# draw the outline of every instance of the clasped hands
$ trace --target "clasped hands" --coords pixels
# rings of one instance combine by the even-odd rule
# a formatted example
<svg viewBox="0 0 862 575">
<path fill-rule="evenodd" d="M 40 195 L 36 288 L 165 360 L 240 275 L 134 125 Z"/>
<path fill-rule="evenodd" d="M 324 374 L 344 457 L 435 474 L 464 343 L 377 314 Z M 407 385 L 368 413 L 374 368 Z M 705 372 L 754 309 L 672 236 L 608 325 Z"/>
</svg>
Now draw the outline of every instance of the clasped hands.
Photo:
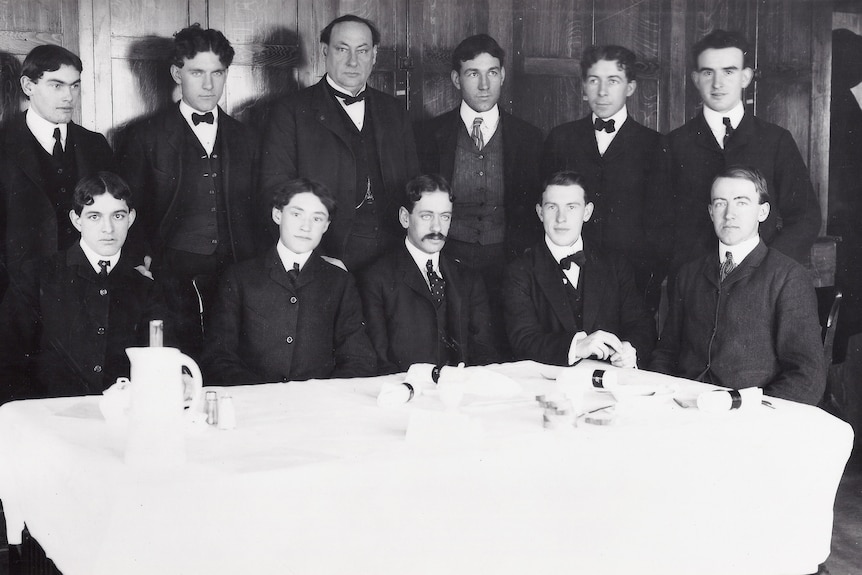
<svg viewBox="0 0 862 575">
<path fill-rule="evenodd" d="M 622 341 L 614 334 L 602 330 L 598 330 L 582 338 L 575 345 L 575 355 L 580 358 L 588 358 L 594 356 L 600 360 L 608 360 L 614 367 L 637 367 L 637 357 L 635 348 L 628 341 Z"/>
</svg>

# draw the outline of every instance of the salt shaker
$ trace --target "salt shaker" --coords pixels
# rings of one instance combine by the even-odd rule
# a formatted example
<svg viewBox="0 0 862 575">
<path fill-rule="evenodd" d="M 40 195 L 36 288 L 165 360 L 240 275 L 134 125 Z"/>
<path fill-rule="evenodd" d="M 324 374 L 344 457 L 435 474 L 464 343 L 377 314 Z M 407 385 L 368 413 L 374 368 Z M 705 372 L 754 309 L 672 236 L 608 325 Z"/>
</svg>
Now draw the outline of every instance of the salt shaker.
<svg viewBox="0 0 862 575">
<path fill-rule="evenodd" d="M 212 390 L 208 390 L 205 395 L 206 399 L 206 405 L 207 423 L 210 425 L 217 425 L 219 420 L 218 413 L 218 403 L 217 392 Z"/>
<path fill-rule="evenodd" d="M 219 397 L 218 408 L 218 428 L 226 430 L 233 429 L 236 427 L 236 418 L 234 406 L 232 402 L 232 397 L 228 395 L 224 395 Z"/>
</svg>

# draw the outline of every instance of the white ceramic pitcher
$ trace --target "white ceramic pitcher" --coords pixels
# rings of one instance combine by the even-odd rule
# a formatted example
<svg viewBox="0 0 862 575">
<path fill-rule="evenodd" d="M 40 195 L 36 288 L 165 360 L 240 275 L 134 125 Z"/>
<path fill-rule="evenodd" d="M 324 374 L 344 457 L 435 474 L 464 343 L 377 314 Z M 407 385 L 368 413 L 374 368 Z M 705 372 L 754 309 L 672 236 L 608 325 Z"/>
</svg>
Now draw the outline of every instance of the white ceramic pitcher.
<svg viewBox="0 0 862 575">
<path fill-rule="evenodd" d="M 192 398 L 187 407 L 194 413 L 200 410 L 202 390 L 202 377 L 199 367 L 194 360 L 176 348 L 164 347 L 139 347 L 126 349 L 131 364 L 131 395 L 129 436 L 124 459 L 129 464 L 146 467 L 162 467 L 184 463 L 186 459 L 185 448 L 185 425 L 184 408 L 187 404 L 184 399 L 185 391 L 182 374 L 183 366 L 190 370 L 192 382 Z"/>
</svg>

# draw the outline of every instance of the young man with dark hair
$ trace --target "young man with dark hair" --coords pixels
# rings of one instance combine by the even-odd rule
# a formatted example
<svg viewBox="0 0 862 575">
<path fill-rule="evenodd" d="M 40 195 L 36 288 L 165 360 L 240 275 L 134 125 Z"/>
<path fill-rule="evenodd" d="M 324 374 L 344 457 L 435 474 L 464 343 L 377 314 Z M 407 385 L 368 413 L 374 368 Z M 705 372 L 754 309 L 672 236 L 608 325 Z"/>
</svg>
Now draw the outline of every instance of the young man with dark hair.
<svg viewBox="0 0 862 575">
<path fill-rule="evenodd" d="M 591 357 L 609 361 L 617 367 L 633 367 L 647 361 L 655 343 L 655 324 L 636 289 L 631 265 L 620 256 L 603 252 L 581 236 L 582 227 L 595 210 L 584 177 L 572 171 L 562 171 L 549 176 L 535 211 L 545 230 L 545 238 L 508 267 L 504 284 L 505 317 L 510 343 L 517 359 L 529 359 L 553 365 L 573 365 L 581 359 Z"/>
<path fill-rule="evenodd" d="M 398 221 L 406 231 L 404 245 L 387 254 L 365 270 L 360 279 L 360 289 L 370 338 L 377 354 L 380 373 L 407 371 L 412 364 L 457 365 L 460 361 L 469 365 L 486 364 L 498 360 L 491 327 L 491 315 L 483 282 L 477 273 L 441 252 L 446 243 L 453 216 L 454 197 L 448 183 L 440 175 L 422 175 L 408 182 Z"/>
<path fill-rule="evenodd" d="M 321 184 L 304 178 L 290 181 L 274 192 L 270 215 L 279 229 L 279 240 L 266 254 L 244 262 L 231 265 L 222 276 L 206 334 L 202 365 L 206 380 L 211 383 L 225 385 L 374 375 L 376 366 L 374 352 L 366 334 L 360 299 L 352 276 L 336 263 L 320 255 L 317 249 L 336 212 L 334 196 Z"/>
<path fill-rule="evenodd" d="M 417 131 L 417 142 L 422 172 L 439 173 L 450 181 L 456 198 L 454 214 L 445 250 L 449 256 L 459 259 L 465 266 L 481 272 L 487 286 L 494 315 L 499 317 L 502 310 L 501 277 L 507 263 L 520 254 L 539 237 L 540 230 L 532 215 L 533 196 L 540 182 L 538 167 L 541 151 L 542 135 L 539 129 L 501 109 L 499 103 L 506 74 L 504 49 L 492 38 L 484 33 L 465 38 L 453 51 L 451 59 L 451 81 L 461 94 L 461 101 L 458 107 L 423 124 Z M 498 346 L 505 350 L 507 342 L 501 325 L 497 335 Z"/>
<path fill-rule="evenodd" d="M 0 311 L 0 401 L 22 398 L 98 394 L 115 382 L 117 376 L 129 376 L 129 362 L 124 350 L 128 347 L 148 345 L 148 320 L 162 318 L 170 328 L 160 289 L 143 267 L 122 251 L 128 232 L 136 218 L 129 188 L 119 176 L 109 172 L 99 172 L 80 181 L 75 189 L 72 208 L 66 216 L 79 234 L 79 242 L 62 252 L 23 264 L 19 280 L 12 283 Z"/>
<path fill-rule="evenodd" d="M 753 167 L 730 166 L 717 174 L 713 180 L 710 203 L 706 207 L 714 229 L 712 253 L 684 265 L 677 274 L 668 316 L 650 366 L 653 370 L 732 388 L 763 387 L 765 394 L 810 404 L 817 404 L 824 391 L 826 378 L 815 292 L 809 275 L 803 266 L 763 242 L 758 230 L 768 219 L 771 210 L 770 195 L 766 178 Z M 716 251 L 715 236 L 719 239 Z"/>
<path fill-rule="evenodd" d="M 171 284 L 169 303 L 181 320 L 184 347 L 194 356 L 201 347 L 200 305 L 203 309 L 205 321 L 214 291 L 215 279 L 228 263 L 245 260 L 263 251 L 267 243 L 263 216 L 256 215 L 265 209 L 265 203 L 257 195 L 258 138 L 250 129 L 228 115 L 218 106 L 235 52 L 222 32 L 195 24 L 176 33 L 170 71 L 182 94 L 180 102 L 135 126 L 125 135 L 117 157 L 119 171 L 128 181 L 139 201 L 141 215 L 135 237 L 153 259 L 153 270 Z"/>
<path fill-rule="evenodd" d="M 807 262 L 811 246 L 818 235 L 821 221 L 819 204 L 813 190 L 807 168 L 791 134 L 785 129 L 754 116 L 743 104 L 743 93 L 754 77 L 748 43 L 740 34 L 716 29 L 694 45 L 691 79 L 703 102 L 702 113 L 668 135 L 672 185 L 676 205 L 673 268 L 707 253 L 712 247 L 715 238 L 703 206 L 709 203 L 713 177 L 727 166 L 738 164 L 755 167 L 767 181 L 772 199 L 770 214 L 759 229 L 764 242 L 801 263 Z"/>
<path fill-rule="evenodd" d="M 635 93 L 637 85 L 637 63 L 635 54 L 623 46 L 590 46 L 583 54 L 580 65 L 584 99 L 592 110 L 588 116 L 553 128 L 546 141 L 543 157 L 543 172 L 546 176 L 560 170 L 574 170 L 582 174 L 594 200 L 595 210 L 583 230 L 585 237 L 596 247 L 621 253 L 633 263 L 638 291 L 653 311 L 659 306 L 660 288 L 666 269 L 666 261 L 669 256 L 672 219 L 670 197 L 667 189 L 660 134 L 637 122 L 628 112 L 627 101 Z"/>
<path fill-rule="evenodd" d="M 17 268 L 25 261 L 67 249 L 77 241 L 78 236 L 67 215 L 72 206 L 72 194 L 78 180 L 111 166 L 111 150 L 103 135 L 84 129 L 71 121 L 78 106 L 82 65 L 80 58 L 65 48 L 53 44 L 34 47 L 26 58 L 22 67 L 20 82 L 24 94 L 29 101 L 29 109 L 24 113 L 17 113 L 5 126 L 0 136 L 0 299 L 10 279 L 14 280 Z"/>
<path fill-rule="evenodd" d="M 320 46 L 327 74 L 316 84 L 280 100 L 272 109 L 263 143 L 261 170 L 264 190 L 271 192 L 293 178 L 305 177 L 322 183 L 335 193 L 341 209 L 324 241 L 323 253 L 341 259 L 352 272 L 359 270 L 395 244 L 399 234 L 396 222 L 399 196 L 407 180 L 418 173 L 413 133 L 403 103 L 394 97 L 372 88 L 368 83 L 377 55 L 381 35 L 370 21 L 353 15 L 344 15 L 330 22 L 321 33 Z"/>
</svg>

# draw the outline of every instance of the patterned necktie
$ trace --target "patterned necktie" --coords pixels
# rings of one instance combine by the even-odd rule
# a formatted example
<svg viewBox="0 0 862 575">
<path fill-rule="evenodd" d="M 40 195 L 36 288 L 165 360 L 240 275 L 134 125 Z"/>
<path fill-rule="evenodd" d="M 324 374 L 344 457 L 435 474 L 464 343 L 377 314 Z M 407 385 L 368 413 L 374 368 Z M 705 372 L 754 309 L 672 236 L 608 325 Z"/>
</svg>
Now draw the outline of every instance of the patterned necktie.
<svg viewBox="0 0 862 575">
<path fill-rule="evenodd" d="M 579 250 L 579 251 L 575 253 L 565 257 L 560 260 L 559 264 L 562 270 L 569 270 L 573 262 L 576 265 L 580 268 L 585 264 L 586 259 L 583 250 Z"/>
<path fill-rule="evenodd" d="M 731 121 L 729 117 L 723 117 L 722 120 L 725 127 L 725 135 L 723 141 L 723 147 L 727 148 L 726 147 L 729 140 L 733 134 L 735 130 L 732 125 Z"/>
<path fill-rule="evenodd" d="M 110 261 L 106 260 L 99 260 L 98 264 L 101 268 L 99 274 L 98 274 L 100 279 L 106 279 L 108 276 L 108 268 L 110 265 Z"/>
<path fill-rule="evenodd" d="M 53 158 L 58 161 L 62 161 L 63 157 L 63 149 L 61 141 L 61 132 L 58 126 L 54 130 L 53 135 L 55 142 L 52 153 Z"/>
<path fill-rule="evenodd" d="M 427 277 L 428 277 L 430 289 L 436 305 L 439 308 L 445 298 L 445 280 L 439 276 L 433 267 L 433 263 L 431 259 L 428 259 L 426 265 Z"/>
<path fill-rule="evenodd" d="M 300 268 L 298 262 L 293 262 L 293 268 L 287 271 L 287 275 L 289 279 L 292 286 L 295 286 L 300 272 Z"/>
<path fill-rule="evenodd" d="M 481 125 L 483 121 L 481 117 L 477 116 L 474 120 L 472 126 L 472 132 L 471 136 L 478 150 L 482 150 L 485 144 L 481 130 Z"/>
<path fill-rule="evenodd" d="M 212 112 L 208 112 L 204 114 L 192 113 L 192 120 L 194 125 L 196 126 L 202 122 L 204 123 L 213 124 L 214 122 L 214 116 Z"/>
<path fill-rule="evenodd" d="M 720 281 L 723 282 L 728 275 L 735 269 L 736 265 L 733 260 L 732 253 L 727 250 L 725 259 L 720 268 Z"/>
<path fill-rule="evenodd" d="M 609 134 L 615 132 L 615 120 L 611 119 L 607 121 L 597 117 L 594 123 L 594 129 L 599 132 L 604 131 Z"/>
</svg>

